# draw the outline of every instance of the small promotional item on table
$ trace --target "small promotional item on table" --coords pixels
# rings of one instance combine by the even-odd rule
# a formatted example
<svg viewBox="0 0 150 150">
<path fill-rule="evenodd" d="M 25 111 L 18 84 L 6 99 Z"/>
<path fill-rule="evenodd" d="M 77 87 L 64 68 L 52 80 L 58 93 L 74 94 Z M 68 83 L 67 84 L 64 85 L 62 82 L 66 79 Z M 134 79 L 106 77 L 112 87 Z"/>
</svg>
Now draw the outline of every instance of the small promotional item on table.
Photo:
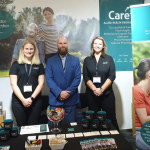
<svg viewBox="0 0 150 150">
<path fill-rule="evenodd" d="M 4 130 L 11 130 L 13 126 L 13 119 L 5 119 L 4 122 L 1 123 L 0 126 L 4 128 Z M 1 125 L 4 124 L 4 126 Z"/>
<path fill-rule="evenodd" d="M 2 127 L 1 126 L 0 131 L 5 129 Z"/>
<path fill-rule="evenodd" d="M 86 113 L 85 118 L 89 121 L 91 122 L 94 118 L 94 113 L 95 115 L 94 111 L 90 110 L 86 111 Z"/>
<path fill-rule="evenodd" d="M 100 121 L 98 119 L 94 119 L 92 122 L 92 127 L 95 129 L 99 129 L 100 125 Z"/>
<path fill-rule="evenodd" d="M 32 140 L 26 139 L 25 144 L 25 146 L 26 150 L 40 150 L 42 146 L 42 142 L 41 139 L 36 140 Z"/>
<path fill-rule="evenodd" d="M 97 119 L 99 119 L 101 121 L 105 121 L 106 119 L 106 112 L 104 111 L 98 111 L 96 115 Z"/>
<path fill-rule="evenodd" d="M 10 132 L 12 138 L 13 137 L 18 137 L 19 133 L 19 127 L 16 126 L 12 128 Z"/>
<path fill-rule="evenodd" d="M 110 130 L 110 126 L 111 120 L 107 119 L 106 120 L 102 122 L 102 128 L 105 129 Z"/>
<path fill-rule="evenodd" d="M 9 140 L 10 136 L 9 130 L 1 130 L 0 133 L 0 141 L 5 141 Z"/>
<path fill-rule="evenodd" d="M 90 128 L 90 122 L 86 119 L 82 119 L 81 124 L 83 128 Z"/>
<path fill-rule="evenodd" d="M 50 132 L 57 133 L 58 133 L 62 131 L 62 129 L 58 128 L 58 123 L 64 118 L 65 114 L 65 109 L 63 108 L 55 108 L 55 110 L 50 108 L 50 106 L 48 106 L 47 109 L 47 115 L 48 119 L 54 123 L 54 128 L 50 130 L 52 131 Z"/>
<path fill-rule="evenodd" d="M 64 137 L 65 136 L 56 136 L 51 138 L 50 137 L 49 142 L 50 147 L 52 150 L 59 149 L 63 149 L 64 147 L 67 142 Z"/>
</svg>

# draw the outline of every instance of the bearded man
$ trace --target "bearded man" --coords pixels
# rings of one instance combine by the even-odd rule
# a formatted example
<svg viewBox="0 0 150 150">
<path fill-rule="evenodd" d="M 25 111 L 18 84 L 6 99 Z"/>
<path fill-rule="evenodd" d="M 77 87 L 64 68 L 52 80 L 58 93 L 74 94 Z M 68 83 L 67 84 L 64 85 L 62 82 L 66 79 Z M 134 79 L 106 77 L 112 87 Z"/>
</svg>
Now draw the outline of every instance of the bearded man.
<svg viewBox="0 0 150 150">
<path fill-rule="evenodd" d="M 47 62 L 45 71 L 46 75 L 45 76 L 47 84 L 50 89 L 49 98 L 49 102 L 50 108 L 54 109 L 57 108 L 64 108 L 65 110 L 65 119 L 66 123 L 76 122 L 76 104 L 79 103 L 79 99 L 78 86 L 80 82 L 81 76 L 81 69 L 80 65 L 79 58 L 73 56 L 68 53 L 68 42 L 66 38 L 64 37 L 60 37 L 57 42 L 58 54 L 54 55 L 53 57 L 49 58 Z M 49 124 L 51 123 L 50 121 Z"/>
</svg>

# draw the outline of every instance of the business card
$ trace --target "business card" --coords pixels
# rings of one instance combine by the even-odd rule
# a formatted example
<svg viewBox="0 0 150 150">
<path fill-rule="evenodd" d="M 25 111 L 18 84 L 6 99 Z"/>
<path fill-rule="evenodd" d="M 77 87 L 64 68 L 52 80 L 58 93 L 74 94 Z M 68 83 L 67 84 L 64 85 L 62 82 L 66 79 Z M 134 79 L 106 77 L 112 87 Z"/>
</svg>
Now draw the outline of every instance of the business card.
<svg viewBox="0 0 150 150">
<path fill-rule="evenodd" d="M 77 122 L 73 122 L 69 124 L 72 126 L 76 126 L 77 124 Z"/>
<path fill-rule="evenodd" d="M 112 134 L 118 134 L 120 133 L 116 130 L 115 130 L 108 131 Z"/>
<path fill-rule="evenodd" d="M 47 139 L 46 136 L 47 135 L 39 135 L 38 138 L 39 139 L 43 140 L 41 139 Z"/>
<path fill-rule="evenodd" d="M 55 136 L 55 134 L 51 134 L 53 135 L 47 135 L 47 139 L 54 138 Z"/>
<path fill-rule="evenodd" d="M 66 138 L 74 138 L 74 134 L 72 133 L 68 133 L 70 134 L 66 134 Z"/>
<path fill-rule="evenodd" d="M 74 133 L 75 135 L 75 137 L 83 137 L 83 136 L 82 132 L 78 133 Z"/>
<path fill-rule="evenodd" d="M 91 134 L 94 135 L 100 135 L 100 132 L 98 131 L 92 131 Z"/>
<path fill-rule="evenodd" d="M 66 137 L 65 134 L 57 134 L 57 136 L 63 136 L 65 138 Z"/>
<path fill-rule="evenodd" d="M 92 132 L 83 132 L 83 134 L 85 137 L 90 136 L 94 136 L 90 133 Z"/>
<path fill-rule="evenodd" d="M 101 131 L 99 132 L 103 135 L 109 135 L 111 134 L 107 131 Z"/>
</svg>

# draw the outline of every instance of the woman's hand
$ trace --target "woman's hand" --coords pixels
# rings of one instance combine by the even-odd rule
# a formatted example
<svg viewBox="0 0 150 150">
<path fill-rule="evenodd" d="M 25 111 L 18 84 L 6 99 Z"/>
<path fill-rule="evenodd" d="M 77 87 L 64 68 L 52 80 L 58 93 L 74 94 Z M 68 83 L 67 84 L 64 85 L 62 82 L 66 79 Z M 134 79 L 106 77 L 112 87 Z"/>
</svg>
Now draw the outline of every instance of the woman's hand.
<svg viewBox="0 0 150 150">
<path fill-rule="evenodd" d="M 22 103 L 25 107 L 30 107 L 32 103 L 32 101 L 30 97 L 28 98 L 23 100 Z"/>
<path fill-rule="evenodd" d="M 97 89 L 93 90 L 93 92 L 96 96 L 100 96 L 104 93 L 102 93 L 100 88 L 95 88 Z"/>
</svg>

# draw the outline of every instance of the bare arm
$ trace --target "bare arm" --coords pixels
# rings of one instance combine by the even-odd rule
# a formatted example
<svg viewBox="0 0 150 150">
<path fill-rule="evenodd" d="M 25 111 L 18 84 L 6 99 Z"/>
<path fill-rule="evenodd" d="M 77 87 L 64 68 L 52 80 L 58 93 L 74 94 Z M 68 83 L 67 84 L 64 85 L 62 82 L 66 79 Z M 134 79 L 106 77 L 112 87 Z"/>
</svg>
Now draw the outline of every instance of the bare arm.
<svg viewBox="0 0 150 150">
<path fill-rule="evenodd" d="M 45 76 L 46 75 L 40 75 L 38 78 L 38 85 L 32 95 L 33 98 L 36 98 L 41 91 L 44 86 Z"/>
<path fill-rule="evenodd" d="M 104 89 L 104 92 L 112 83 L 112 81 L 108 78 L 102 86 L 102 89 Z"/>
<path fill-rule="evenodd" d="M 17 84 L 17 75 L 10 75 L 10 80 L 11 86 L 14 92 L 14 93 L 19 99 L 23 104 L 25 107 L 29 107 L 32 103 L 32 100 L 28 98 L 29 99 L 25 99 L 20 90 Z"/>
<path fill-rule="evenodd" d="M 137 108 L 135 109 L 136 111 L 138 116 L 141 123 L 142 124 L 143 124 L 148 121 L 150 121 L 150 116 L 147 115 L 146 108 Z"/>
<path fill-rule="evenodd" d="M 87 83 L 86 83 L 89 88 L 93 91 L 97 88 L 96 87 L 91 80 L 88 80 Z"/>
</svg>

